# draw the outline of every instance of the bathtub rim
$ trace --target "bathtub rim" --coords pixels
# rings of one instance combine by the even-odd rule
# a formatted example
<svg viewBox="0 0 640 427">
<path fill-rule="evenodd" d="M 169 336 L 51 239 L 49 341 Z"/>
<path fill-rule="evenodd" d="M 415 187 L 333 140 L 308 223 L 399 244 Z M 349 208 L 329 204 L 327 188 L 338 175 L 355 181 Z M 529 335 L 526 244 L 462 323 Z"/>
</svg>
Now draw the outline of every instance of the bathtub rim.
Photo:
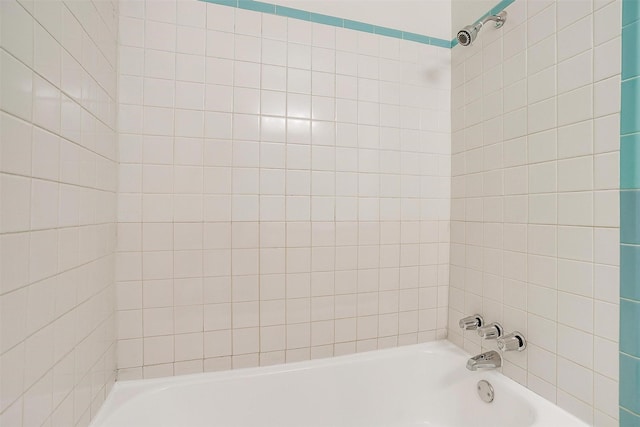
<svg viewBox="0 0 640 427">
<path fill-rule="evenodd" d="M 465 364 L 470 354 L 450 341 L 445 339 L 428 342 L 324 358 L 307 360 L 296 362 L 246 368 L 242 368 L 147 379 L 116 381 L 100 409 L 88 427 L 103 427 L 110 416 L 118 410 L 130 400 L 148 392 L 158 392 L 175 387 L 251 377 L 262 376 L 268 376 L 280 373 L 301 371 L 355 362 L 377 360 L 387 358 L 394 355 L 428 353 L 448 354 L 460 360 L 459 368 L 466 371 Z M 479 380 L 489 378 L 501 387 L 519 394 L 528 401 L 537 414 L 543 415 L 535 418 L 545 421 L 551 415 L 549 409 L 560 411 L 565 416 L 574 419 L 576 427 L 580 425 L 587 427 L 587 423 L 526 387 L 505 375 L 500 370 L 486 370 L 474 372 Z M 540 425 L 536 423 L 534 427 Z"/>
</svg>

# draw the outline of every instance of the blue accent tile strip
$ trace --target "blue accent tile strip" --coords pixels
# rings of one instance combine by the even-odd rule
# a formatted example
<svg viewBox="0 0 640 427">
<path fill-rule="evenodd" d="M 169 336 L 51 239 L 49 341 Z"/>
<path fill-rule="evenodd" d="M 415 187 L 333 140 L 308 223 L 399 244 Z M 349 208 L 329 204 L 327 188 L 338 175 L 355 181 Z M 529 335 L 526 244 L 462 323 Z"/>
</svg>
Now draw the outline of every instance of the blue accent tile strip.
<svg viewBox="0 0 640 427">
<path fill-rule="evenodd" d="M 640 20 L 640 0 L 622 0 L 623 13 L 622 14 L 622 25 L 626 26 L 636 21 Z"/>
<path fill-rule="evenodd" d="M 426 36 L 420 35 L 418 34 L 408 33 L 403 35 L 406 40 L 409 40 L 414 41 L 419 43 L 430 44 L 430 38 Z"/>
<path fill-rule="evenodd" d="M 324 24 L 327 25 L 341 27 L 343 23 L 343 19 L 330 16 L 311 12 L 310 17 L 311 22 Z"/>
<path fill-rule="evenodd" d="M 620 294 L 621 298 L 640 301 L 640 246 L 630 245 L 621 245 L 620 252 Z"/>
<path fill-rule="evenodd" d="M 238 0 L 238 7 L 242 9 L 256 11 L 258 12 L 274 14 L 276 9 L 276 6 L 272 4 L 249 0 Z"/>
<path fill-rule="evenodd" d="M 451 41 L 425 35 L 378 26 L 370 24 L 302 10 L 253 0 L 200 0 L 210 3 L 233 7 L 281 16 L 289 18 L 328 25 L 368 33 L 426 44 L 444 48 L 451 48 Z M 508 0 L 507 1 L 512 2 L 515 0 Z"/>
<path fill-rule="evenodd" d="M 275 14 L 281 16 L 307 21 L 310 21 L 311 13 L 309 12 L 297 9 L 276 5 L 276 9 Z"/>
<path fill-rule="evenodd" d="M 620 276 L 620 403 L 620 427 L 640 427 L 640 54 L 640 0 L 622 0 L 622 49 L 621 82 L 620 145 Z"/>
<path fill-rule="evenodd" d="M 621 136 L 620 143 L 620 187 L 623 189 L 636 189 L 640 188 L 640 133 Z"/>
<path fill-rule="evenodd" d="M 624 27 L 622 34 L 622 67 L 621 71 L 623 80 L 625 80 L 640 75 L 640 55 L 637 54 L 640 49 L 640 20 Z M 636 0 L 636 4 L 640 3 L 640 1 Z"/>
<path fill-rule="evenodd" d="M 620 411 L 619 427 L 640 427 L 640 415 L 634 414 L 626 410 L 621 408 Z"/>
<path fill-rule="evenodd" d="M 358 31 L 369 33 L 374 33 L 374 25 L 363 23 L 358 21 L 354 21 L 345 19 L 343 22 L 343 27 L 346 28 Z"/>
<path fill-rule="evenodd" d="M 234 7 L 238 7 L 238 0 L 214 0 L 216 1 L 211 1 L 209 2 L 213 3 L 226 6 Z"/>
<path fill-rule="evenodd" d="M 392 29 L 384 27 L 376 26 L 373 31 L 377 34 L 385 36 L 390 37 L 401 39 L 403 38 L 403 32 L 399 30 Z"/>
<path fill-rule="evenodd" d="M 620 322 L 621 326 L 620 343 L 620 351 L 625 354 L 636 358 L 640 358 L 640 302 L 630 301 L 632 300 L 621 299 L 620 306 Z M 640 409 L 640 395 L 638 404 Z"/>
<path fill-rule="evenodd" d="M 634 77 L 627 80 L 623 80 L 621 86 L 621 135 L 625 135 L 640 132 L 640 106 L 637 101 L 640 99 L 640 77 Z"/>
<path fill-rule="evenodd" d="M 640 414 L 640 399 L 637 393 L 637 385 L 640 384 L 640 359 L 621 353 L 620 360 L 620 406 L 628 411 L 636 414 Z"/>
<path fill-rule="evenodd" d="M 449 48 L 453 47 L 452 44 L 454 42 L 445 40 L 435 38 L 431 38 L 430 43 L 432 45 L 445 48 Z"/>
<path fill-rule="evenodd" d="M 622 190 L 620 193 L 620 234 L 621 243 L 639 245 L 640 241 L 640 190 Z"/>
</svg>

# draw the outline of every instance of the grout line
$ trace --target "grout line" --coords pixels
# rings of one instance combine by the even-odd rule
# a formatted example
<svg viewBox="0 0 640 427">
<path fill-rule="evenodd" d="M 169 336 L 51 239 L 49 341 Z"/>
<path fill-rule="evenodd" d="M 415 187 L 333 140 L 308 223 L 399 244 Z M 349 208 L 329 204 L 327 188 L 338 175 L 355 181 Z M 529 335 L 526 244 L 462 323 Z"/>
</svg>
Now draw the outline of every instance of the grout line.
<svg viewBox="0 0 640 427">
<path fill-rule="evenodd" d="M 172 244 L 171 251 L 171 296 L 172 300 L 171 315 L 171 343 L 172 349 L 171 360 L 167 362 L 171 365 L 171 374 L 175 376 L 176 350 L 175 342 L 177 334 L 175 328 L 175 313 L 176 309 L 175 288 L 176 284 L 175 269 L 176 264 L 175 233 L 176 190 L 175 186 L 176 182 L 176 116 L 177 82 L 175 78 L 177 69 L 177 60 L 173 61 L 173 72 L 174 78 L 172 84 L 173 93 L 172 108 L 172 129 L 173 127 L 172 144 L 171 183 L 172 188 L 171 203 L 171 214 L 170 231 Z M 178 36 L 177 31 L 178 26 L 177 23 L 175 29 L 176 35 L 174 42 L 173 50 L 177 51 Z M 178 7 L 176 2 L 174 13 L 178 16 Z M 142 334 L 145 339 L 147 337 L 143 328 Z M 145 310 L 143 307 L 143 323 L 144 319 Z M 143 378 L 145 366 L 143 364 Z M 145 45 L 146 43 L 146 33 L 145 35 Z M 143 121 L 144 119 L 144 109 L 143 111 Z"/>
</svg>

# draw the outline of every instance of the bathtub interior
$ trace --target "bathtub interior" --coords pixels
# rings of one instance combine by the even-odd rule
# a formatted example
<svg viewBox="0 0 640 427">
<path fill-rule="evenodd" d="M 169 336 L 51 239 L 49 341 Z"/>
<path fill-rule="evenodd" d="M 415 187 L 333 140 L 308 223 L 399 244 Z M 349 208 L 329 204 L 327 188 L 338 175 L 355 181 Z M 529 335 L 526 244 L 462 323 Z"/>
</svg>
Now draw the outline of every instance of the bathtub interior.
<svg viewBox="0 0 640 427">
<path fill-rule="evenodd" d="M 267 368 L 256 368 L 220 373 L 194 375 L 170 379 L 133 381 L 117 385 L 93 427 L 220 426 L 250 427 L 261 426 L 297 427 L 302 425 L 311 427 L 332 426 L 408 426 L 424 425 L 454 427 L 480 426 L 523 427 L 554 424 L 535 424 L 549 415 L 540 411 L 555 411 L 565 417 L 560 425 L 585 425 L 497 372 L 469 372 L 464 368 L 467 355 L 446 341 L 389 350 Z M 487 379 L 495 387 L 495 400 L 489 404 L 482 401 L 475 390 L 479 379 Z"/>
</svg>

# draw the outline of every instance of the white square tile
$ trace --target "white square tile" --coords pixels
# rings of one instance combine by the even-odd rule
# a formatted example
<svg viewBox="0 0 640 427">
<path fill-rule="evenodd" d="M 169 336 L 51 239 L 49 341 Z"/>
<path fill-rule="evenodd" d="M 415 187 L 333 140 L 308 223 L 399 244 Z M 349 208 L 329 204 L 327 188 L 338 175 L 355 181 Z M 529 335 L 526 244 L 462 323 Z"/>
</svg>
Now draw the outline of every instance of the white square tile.
<svg viewBox="0 0 640 427">
<path fill-rule="evenodd" d="M 587 16 L 558 32 L 558 59 L 563 60 L 591 48 L 593 40 L 593 33 L 592 20 L 591 16 Z"/>
<path fill-rule="evenodd" d="M 206 4 L 206 20 L 207 28 L 220 31 L 233 32 L 235 24 L 235 13 L 236 9 L 214 4 Z"/>
<path fill-rule="evenodd" d="M 261 56 L 261 41 L 258 37 L 247 36 L 236 34 L 235 37 L 235 48 L 234 57 L 236 60 L 253 62 L 260 62 Z M 211 42 L 210 38 L 207 42 Z"/>
<path fill-rule="evenodd" d="M 204 28 L 207 23 L 208 16 L 207 13 L 209 9 L 207 4 L 201 3 L 186 2 L 178 1 L 177 4 L 176 21 L 178 25 L 184 25 L 199 28 Z M 222 8 L 217 8 L 217 12 L 223 14 Z"/>
<path fill-rule="evenodd" d="M 60 46 L 56 40 L 40 25 L 35 25 L 34 30 L 34 69 L 53 84 L 60 85 L 61 59 L 61 51 Z"/>
<path fill-rule="evenodd" d="M 593 6 L 590 1 L 582 0 L 571 3 L 565 2 L 557 3 L 558 27 L 562 28 L 570 24 L 583 17 L 592 13 Z"/>
<path fill-rule="evenodd" d="M 565 391 L 589 404 L 593 402 L 593 372 L 564 358 L 558 358 L 558 387 Z"/>
<path fill-rule="evenodd" d="M 176 52 L 176 26 L 168 23 L 156 22 L 148 20 L 145 23 L 145 46 L 147 49 L 151 49 L 170 52 Z"/>
<path fill-rule="evenodd" d="M 612 76 L 620 72 L 621 62 L 620 55 L 621 57 L 621 50 L 620 48 L 621 40 L 619 36 L 609 41 L 598 46 L 594 50 L 594 77 L 596 81 Z"/>
<path fill-rule="evenodd" d="M 11 1 L 2 4 L 2 38 L 5 49 L 17 58 L 29 66 L 33 65 L 33 58 L 34 52 L 33 48 L 34 32 L 34 20 L 20 3 L 16 1 Z"/>
<path fill-rule="evenodd" d="M 588 51 L 559 63 L 558 68 L 558 93 L 564 93 L 585 85 L 591 83 L 593 80 L 593 74 L 592 74 L 594 65 L 593 60 L 593 52 L 589 49 Z"/>
<path fill-rule="evenodd" d="M 527 52 L 526 68 L 530 74 L 540 71 L 555 64 L 556 62 L 556 50 L 557 52 L 556 37 L 551 36 L 530 47 Z M 517 74 L 524 76 L 522 73 L 524 70 L 524 58 L 516 57 L 514 57 L 514 61 L 517 58 L 517 63 L 516 61 L 517 69 L 521 71 Z M 507 70 L 505 70 L 505 79 L 508 77 Z"/>
<path fill-rule="evenodd" d="M 205 83 L 206 58 L 201 56 L 195 55 L 182 54 L 178 53 L 176 56 L 176 79 L 182 81 L 188 81 L 201 83 Z M 220 73 L 224 76 L 224 70 Z"/>
<path fill-rule="evenodd" d="M 593 158 L 589 156 L 585 156 L 566 160 L 558 161 L 558 191 L 573 191 L 588 190 L 592 189 L 593 171 Z"/>
<path fill-rule="evenodd" d="M 593 16 L 594 18 L 594 27 L 593 31 L 594 37 L 594 45 L 599 45 L 619 35 L 620 20 L 621 14 L 621 2 L 615 1 L 610 3 L 606 6 L 596 11 Z"/>
<path fill-rule="evenodd" d="M 47 81 L 34 74 L 33 83 L 33 122 L 42 127 L 55 133 L 60 133 L 61 113 L 61 98 L 60 91 L 54 86 Z"/>
<path fill-rule="evenodd" d="M 616 76 L 613 77 L 594 84 L 594 112 L 593 110 L 594 117 L 600 117 L 620 112 L 620 105 L 619 92 L 617 89 L 620 83 L 620 78 Z"/>
</svg>

